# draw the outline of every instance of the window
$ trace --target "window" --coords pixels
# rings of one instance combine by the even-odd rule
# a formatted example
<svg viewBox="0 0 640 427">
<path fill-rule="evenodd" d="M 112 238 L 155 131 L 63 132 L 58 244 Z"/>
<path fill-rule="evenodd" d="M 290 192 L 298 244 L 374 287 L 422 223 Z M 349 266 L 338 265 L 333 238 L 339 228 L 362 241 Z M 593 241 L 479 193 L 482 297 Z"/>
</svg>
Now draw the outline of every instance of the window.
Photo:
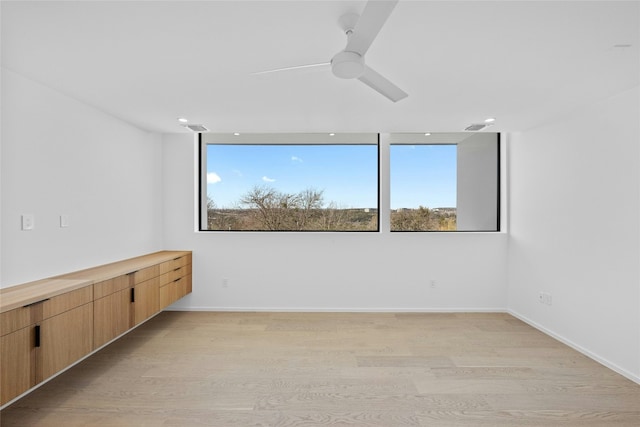
<svg viewBox="0 0 640 427">
<path fill-rule="evenodd" d="M 499 159 L 499 138 L 497 133 L 436 133 L 430 134 L 390 134 L 390 231 L 499 231 L 498 207 Z"/>
<path fill-rule="evenodd" d="M 231 231 L 375 231 L 379 230 L 378 209 L 378 134 L 355 134 L 341 135 L 319 134 L 257 134 L 243 135 L 201 134 L 201 219 L 200 230 Z"/>
<path fill-rule="evenodd" d="M 499 134 L 484 132 L 445 133 L 273 134 L 200 134 L 200 231 L 350 231 L 365 232 L 380 231 L 380 218 L 384 219 L 383 231 L 410 232 L 499 231 L 499 144 Z"/>
</svg>

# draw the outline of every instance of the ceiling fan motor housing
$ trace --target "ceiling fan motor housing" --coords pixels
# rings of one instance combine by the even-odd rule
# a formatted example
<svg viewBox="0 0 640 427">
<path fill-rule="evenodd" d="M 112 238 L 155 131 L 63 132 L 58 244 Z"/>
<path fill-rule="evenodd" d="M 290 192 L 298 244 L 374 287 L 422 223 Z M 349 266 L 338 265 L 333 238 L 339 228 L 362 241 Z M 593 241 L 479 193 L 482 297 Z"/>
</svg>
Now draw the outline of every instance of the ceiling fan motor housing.
<svg viewBox="0 0 640 427">
<path fill-rule="evenodd" d="M 332 71 L 335 76 L 345 79 L 351 79 L 360 77 L 363 73 L 365 68 L 364 60 L 363 56 L 355 52 L 341 51 L 333 57 L 331 61 Z"/>
</svg>

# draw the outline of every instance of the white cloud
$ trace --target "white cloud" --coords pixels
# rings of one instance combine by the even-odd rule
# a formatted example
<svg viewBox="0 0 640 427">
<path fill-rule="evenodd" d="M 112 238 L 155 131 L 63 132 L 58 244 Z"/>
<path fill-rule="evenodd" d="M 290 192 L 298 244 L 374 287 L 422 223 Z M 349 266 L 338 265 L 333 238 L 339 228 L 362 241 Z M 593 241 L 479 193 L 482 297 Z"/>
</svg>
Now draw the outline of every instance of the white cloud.
<svg viewBox="0 0 640 427">
<path fill-rule="evenodd" d="M 222 180 L 219 175 L 214 172 L 211 172 L 207 173 L 207 183 L 214 184 L 219 182 Z"/>
<path fill-rule="evenodd" d="M 263 176 L 262 179 L 263 181 L 268 182 L 274 182 L 277 180 L 267 177 L 268 176 Z"/>
<path fill-rule="evenodd" d="M 291 159 L 291 161 L 298 162 L 302 163 L 303 161 L 302 159 L 296 156 L 292 156 Z"/>
</svg>

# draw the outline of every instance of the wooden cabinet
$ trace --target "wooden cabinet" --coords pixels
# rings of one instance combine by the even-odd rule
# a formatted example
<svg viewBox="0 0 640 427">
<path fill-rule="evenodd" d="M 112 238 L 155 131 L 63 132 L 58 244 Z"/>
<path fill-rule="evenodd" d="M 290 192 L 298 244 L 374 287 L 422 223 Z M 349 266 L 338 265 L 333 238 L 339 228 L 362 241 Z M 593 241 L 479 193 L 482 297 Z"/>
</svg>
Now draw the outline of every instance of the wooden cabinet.
<svg viewBox="0 0 640 427">
<path fill-rule="evenodd" d="M 160 264 L 160 305 L 163 307 L 169 306 L 192 291 L 191 269 L 191 254 L 186 254 L 180 257 L 177 257 L 170 261 Z"/>
<path fill-rule="evenodd" d="M 1 362 L 1 402 L 5 403 L 91 352 L 93 341 L 93 293 L 91 287 L 84 287 L 79 289 L 39 301 L 2 313 Z"/>
<path fill-rule="evenodd" d="M 174 302 L 191 292 L 191 252 L 166 252 L 161 259 L 156 257 L 158 262 L 144 266 L 127 263 L 133 270 L 121 275 L 94 284 L 94 348 L 98 348 L 124 333 L 131 328 L 146 320 Z M 112 266 L 104 266 L 111 272 L 115 271 Z M 137 269 L 133 267 L 142 267 Z"/>
<path fill-rule="evenodd" d="M 0 406 L 6 403 L 56 374 L 154 315 L 169 305 L 191 292 L 191 251 L 163 251 L 155 253 L 0 290 Z"/>
</svg>

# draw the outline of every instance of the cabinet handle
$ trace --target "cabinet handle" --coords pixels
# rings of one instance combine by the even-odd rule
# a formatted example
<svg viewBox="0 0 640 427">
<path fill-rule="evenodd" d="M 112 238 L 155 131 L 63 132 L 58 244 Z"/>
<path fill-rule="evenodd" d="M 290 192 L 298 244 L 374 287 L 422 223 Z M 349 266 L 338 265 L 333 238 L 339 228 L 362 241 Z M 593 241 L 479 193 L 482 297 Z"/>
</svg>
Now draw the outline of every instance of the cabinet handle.
<svg viewBox="0 0 640 427">
<path fill-rule="evenodd" d="M 176 268 L 173 270 L 174 272 L 179 270 L 183 267 L 180 267 Z"/>
<path fill-rule="evenodd" d="M 41 300 L 31 303 L 28 304 L 23 306 L 23 308 L 24 308 L 39 304 L 49 300 L 49 298 L 48 298 Z"/>
<path fill-rule="evenodd" d="M 34 329 L 35 335 L 35 347 L 38 348 L 40 347 L 40 325 L 36 325 Z"/>
<path fill-rule="evenodd" d="M 179 281 L 183 278 L 180 278 L 176 279 L 173 281 L 174 283 Z"/>
<path fill-rule="evenodd" d="M 135 288 L 131 288 L 130 298 L 130 302 L 133 303 L 135 302 Z"/>
<path fill-rule="evenodd" d="M 177 257 L 177 258 L 172 259 L 175 261 L 176 261 L 180 259 L 181 259 L 181 257 Z"/>
</svg>

